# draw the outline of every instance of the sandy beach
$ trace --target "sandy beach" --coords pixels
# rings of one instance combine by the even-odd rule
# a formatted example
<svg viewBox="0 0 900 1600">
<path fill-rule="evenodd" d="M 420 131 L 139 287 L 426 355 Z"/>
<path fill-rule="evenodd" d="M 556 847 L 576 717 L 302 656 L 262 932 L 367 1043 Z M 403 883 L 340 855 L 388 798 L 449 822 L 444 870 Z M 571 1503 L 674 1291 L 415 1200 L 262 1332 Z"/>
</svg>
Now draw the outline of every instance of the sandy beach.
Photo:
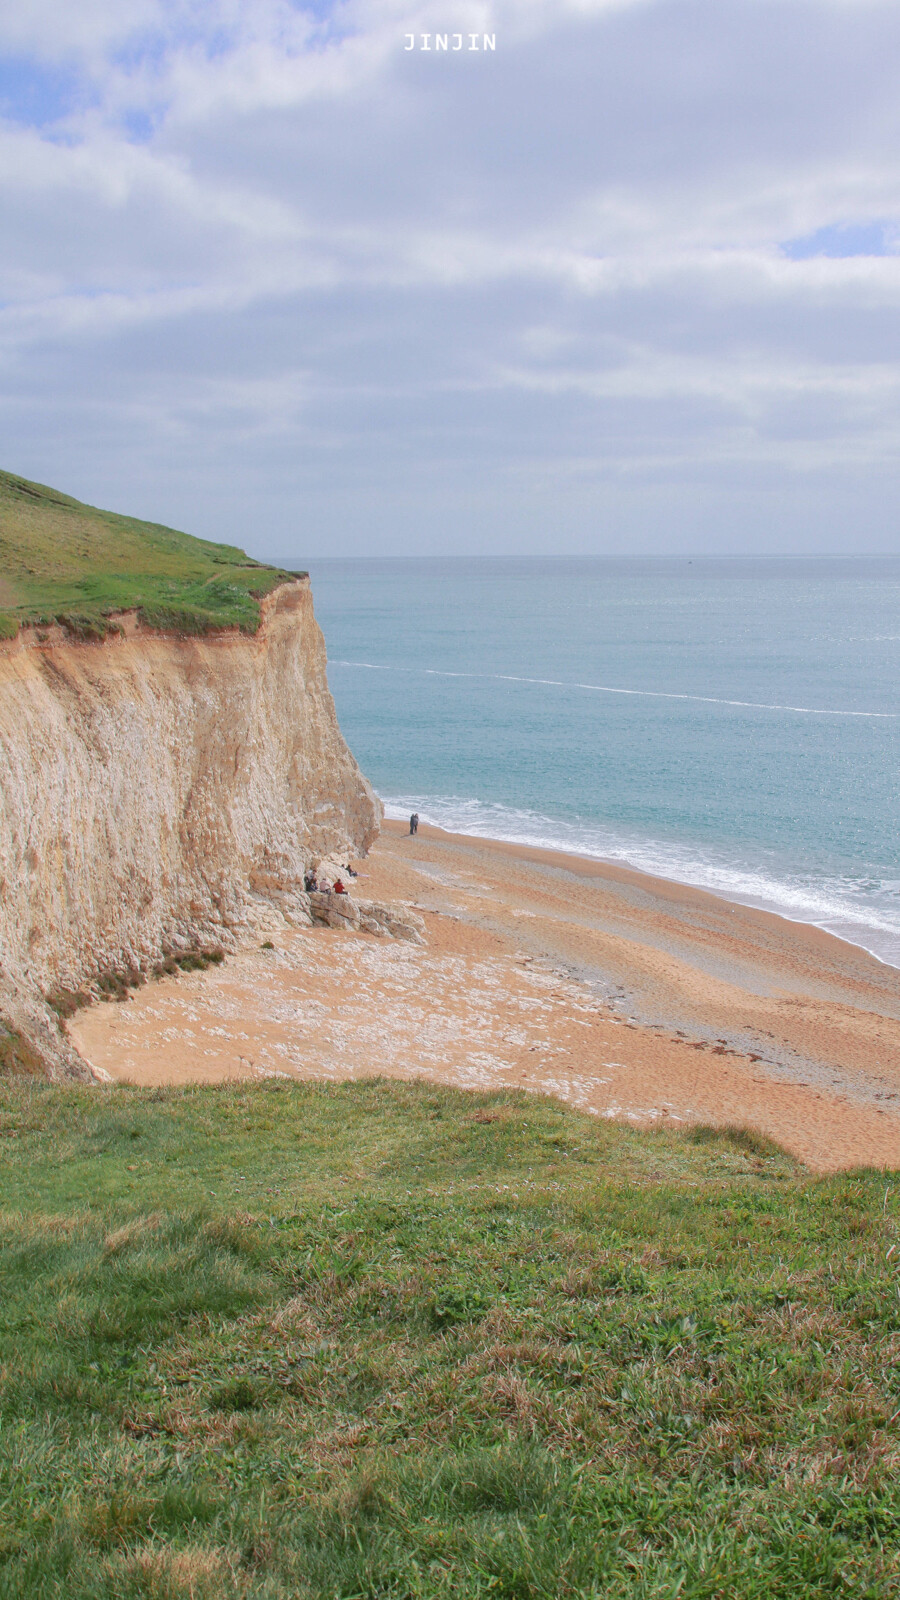
<svg viewBox="0 0 900 1600">
<path fill-rule="evenodd" d="M 279 924 L 216 969 L 166 978 L 146 985 L 125 1004 L 96 1004 L 72 1020 L 69 1033 L 84 1056 L 113 1079 L 148 1085 L 287 1075 L 336 1079 L 381 1075 L 424 1078 L 476 1089 L 519 1088 L 550 1093 L 590 1113 L 641 1122 L 733 1123 L 767 1133 L 819 1172 L 860 1165 L 900 1167 L 900 971 L 824 932 L 619 866 L 422 827 L 414 839 L 400 823 L 387 822 L 377 846 L 360 866 L 360 894 L 413 906 L 426 921 L 425 946 L 325 928 L 294 930 Z"/>
</svg>

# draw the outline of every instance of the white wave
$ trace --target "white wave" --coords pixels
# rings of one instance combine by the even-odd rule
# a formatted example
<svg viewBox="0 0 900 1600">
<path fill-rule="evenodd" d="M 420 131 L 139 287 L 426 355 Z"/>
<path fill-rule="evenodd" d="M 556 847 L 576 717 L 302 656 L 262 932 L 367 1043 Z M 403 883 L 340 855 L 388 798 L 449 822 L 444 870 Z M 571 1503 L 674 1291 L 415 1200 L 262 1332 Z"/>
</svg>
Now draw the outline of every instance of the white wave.
<svg viewBox="0 0 900 1600">
<path fill-rule="evenodd" d="M 404 820 L 415 810 L 425 823 L 468 836 L 490 838 L 620 863 L 651 875 L 709 890 L 725 899 L 775 913 L 790 920 L 817 926 L 867 950 L 883 963 L 900 967 L 900 895 L 894 881 L 868 885 L 846 877 L 809 878 L 786 873 L 781 879 L 757 864 L 746 862 L 710 847 L 703 855 L 688 846 L 627 833 L 599 823 L 550 818 L 529 810 L 454 796 L 395 795 L 383 797 L 387 816 Z"/>
<path fill-rule="evenodd" d="M 462 678 L 486 681 L 498 681 L 557 687 L 614 695 L 694 702 L 815 716 L 848 717 L 882 720 L 900 720 L 900 713 L 880 712 L 876 711 L 802 707 L 788 704 L 748 702 L 741 700 L 674 692 L 659 691 L 494 673 L 483 673 L 397 666 L 360 661 L 337 659 L 329 662 L 330 666 L 458 679 Z"/>
</svg>

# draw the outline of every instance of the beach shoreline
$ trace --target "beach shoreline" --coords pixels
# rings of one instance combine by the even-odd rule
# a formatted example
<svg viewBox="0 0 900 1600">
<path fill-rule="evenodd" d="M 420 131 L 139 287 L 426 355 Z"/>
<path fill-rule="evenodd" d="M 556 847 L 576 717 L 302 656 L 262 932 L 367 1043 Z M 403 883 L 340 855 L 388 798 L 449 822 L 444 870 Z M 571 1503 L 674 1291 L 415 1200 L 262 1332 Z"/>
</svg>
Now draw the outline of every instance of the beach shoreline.
<svg viewBox="0 0 900 1600">
<path fill-rule="evenodd" d="M 878 963 L 891 968 L 900 975 L 900 929 L 895 930 L 862 920 L 852 923 L 835 908 L 832 915 L 792 915 L 786 904 L 780 904 L 777 894 L 753 893 L 724 884 L 706 883 L 697 877 L 638 864 L 618 855 L 606 855 L 601 851 L 577 848 L 555 841 L 542 842 L 476 830 L 457 829 L 430 820 L 426 825 L 439 835 L 482 842 L 494 847 L 536 852 L 536 856 L 563 857 L 573 862 L 593 863 L 604 876 L 631 875 L 636 882 L 647 881 L 659 886 L 667 884 L 769 916 L 801 928 L 809 928 L 863 951 Z M 384 827 L 399 828 L 404 835 L 408 831 L 407 815 L 396 803 L 381 798 L 385 808 Z M 890 956 L 867 942 L 867 938 L 892 949 Z M 852 926 L 858 929 L 858 938 L 848 931 Z M 842 924 L 840 932 L 830 922 Z"/>
<path fill-rule="evenodd" d="M 863 949 L 821 929 L 614 863 L 422 826 L 414 838 L 401 822 L 388 820 L 368 860 L 359 863 L 361 895 L 413 906 L 427 924 L 424 947 L 326 929 L 271 928 L 271 950 L 249 945 L 214 972 L 177 975 L 146 986 L 126 1006 L 96 1005 L 73 1020 L 69 1030 L 84 1056 L 115 1079 L 148 1084 L 212 1081 L 280 1075 L 334 1079 L 376 1075 L 420 1077 L 477 1089 L 522 1089 L 550 1093 L 585 1111 L 651 1126 L 659 1122 L 738 1124 L 774 1138 L 818 1171 L 863 1165 L 900 1168 L 900 973 Z"/>
<path fill-rule="evenodd" d="M 498 854 L 509 854 L 521 860 L 553 866 L 579 874 L 637 888 L 649 888 L 662 899 L 708 902 L 735 907 L 752 919 L 761 919 L 762 925 L 774 927 L 785 925 L 795 931 L 802 943 L 808 934 L 811 947 L 829 953 L 833 945 L 845 947 L 848 960 L 861 953 L 879 967 L 886 967 L 896 975 L 897 988 L 900 994 L 900 969 L 861 943 L 833 932 L 821 924 L 739 899 L 719 890 L 656 873 L 604 857 L 584 854 L 551 846 L 544 846 L 472 833 L 465 833 L 419 822 L 419 832 L 421 836 L 487 847 Z M 385 815 L 381 829 L 397 837 L 408 836 L 408 823 Z"/>
</svg>

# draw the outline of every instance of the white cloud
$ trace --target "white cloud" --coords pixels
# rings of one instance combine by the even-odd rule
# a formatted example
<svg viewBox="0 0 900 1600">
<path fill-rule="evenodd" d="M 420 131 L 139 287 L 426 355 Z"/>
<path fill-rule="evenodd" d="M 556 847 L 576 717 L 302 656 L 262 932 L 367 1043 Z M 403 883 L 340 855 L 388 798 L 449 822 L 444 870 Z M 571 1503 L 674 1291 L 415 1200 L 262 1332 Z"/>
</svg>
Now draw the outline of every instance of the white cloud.
<svg viewBox="0 0 900 1600">
<path fill-rule="evenodd" d="M 776 543 L 823 515 L 822 538 L 833 549 L 852 496 L 869 505 L 876 543 L 896 539 L 885 482 L 896 474 L 900 423 L 900 256 L 787 256 L 784 244 L 844 227 L 843 240 L 900 224 L 900 114 L 895 88 L 900 12 L 870 0 L 558 0 L 349 0 L 318 14 L 282 0 L 87 0 L 77 7 L 33 0 L 0 19 L 0 45 L 11 57 L 7 121 L 0 126 L 0 348 L 7 465 L 92 497 L 243 538 L 241 482 L 268 485 L 267 538 L 286 538 L 298 495 L 348 541 L 405 539 L 415 518 L 445 538 L 451 509 L 468 502 L 473 544 L 541 533 L 521 498 L 556 487 L 566 536 L 583 549 L 607 513 L 646 529 L 667 474 L 685 539 L 692 534 L 691 492 L 726 509 L 733 542 L 761 537 L 759 487 L 772 529 L 772 495 L 782 488 Z M 456 58 L 403 49 L 404 34 L 453 27 L 497 32 L 497 52 Z M 43 114 L 29 116 L 32 70 Z M 817 472 L 830 493 L 809 490 Z"/>
<path fill-rule="evenodd" d="M 17 0 L 17 4 L 6 7 L 0 13 L 0 47 L 9 52 L 25 52 L 43 61 L 54 61 L 66 55 L 97 57 L 107 52 L 138 30 L 159 26 L 164 12 L 158 0 L 117 0 L 114 5 L 107 0 L 80 0 L 74 5 L 65 0 Z"/>
</svg>

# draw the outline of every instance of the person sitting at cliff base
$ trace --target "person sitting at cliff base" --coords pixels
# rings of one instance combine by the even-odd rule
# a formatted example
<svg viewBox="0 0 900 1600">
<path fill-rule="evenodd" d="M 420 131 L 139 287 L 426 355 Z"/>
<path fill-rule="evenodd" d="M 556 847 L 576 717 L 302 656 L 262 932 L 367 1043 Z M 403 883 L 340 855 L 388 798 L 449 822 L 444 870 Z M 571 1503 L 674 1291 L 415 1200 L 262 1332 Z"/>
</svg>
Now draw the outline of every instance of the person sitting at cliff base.
<svg viewBox="0 0 900 1600">
<path fill-rule="evenodd" d="M 333 892 L 336 894 L 348 894 L 345 886 L 340 878 L 338 878 L 333 885 Z"/>
</svg>

